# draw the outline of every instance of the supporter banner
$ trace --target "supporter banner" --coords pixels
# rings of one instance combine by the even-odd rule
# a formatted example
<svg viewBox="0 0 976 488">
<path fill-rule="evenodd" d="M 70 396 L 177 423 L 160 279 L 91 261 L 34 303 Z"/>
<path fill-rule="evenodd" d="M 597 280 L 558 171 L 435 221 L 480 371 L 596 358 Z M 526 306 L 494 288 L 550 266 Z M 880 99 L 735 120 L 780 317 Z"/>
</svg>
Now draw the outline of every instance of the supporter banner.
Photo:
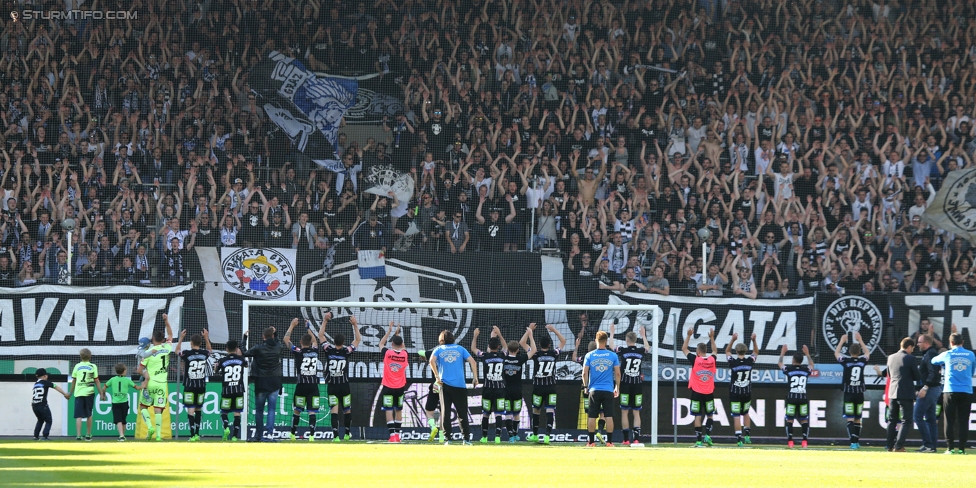
<svg viewBox="0 0 976 488">
<path fill-rule="evenodd" d="M 332 311 L 336 320 L 328 326 L 328 334 L 342 332 L 349 338 L 348 317 L 355 313 L 364 339 L 358 349 L 359 353 L 379 353 L 379 342 L 392 320 L 400 324 L 407 348 L 411 351 L 434 348 L 439 331 L 446 329 L 453 331 L 459 343 L 470 340 L 469 332 L 472 327 L 488 327 L 499 324 L 506 338 L 518 339 L 529 322 L 545 323 L 546 317 L 541 310 L 493 311 L 477 311 L 449 308 L 452 303 L 510 303 L 545 304 L 546 300 L 541 283 L 541 263 L 538 256 L 530 255 L 495 260 L 487 267 L 484 254 L 471 253 L 445 258 L 445 254 L 417 253 L 400 253 L 396 259 L 386 256 L 383 276 L 364 279 L 355 260 L 335 265 L 329 278 L 319 271 L 303 276 L 299 288 L 299 300 L 314 301 L 349 301 L 351 306 Z M 380 309 L 357 307 L 356 302 L 390 302 L 441 303 L 445 309 Z M 308 308 L 299 312 L 319 323 L 325 310 Z M 362 360 L 380 361 L 381 357 L 356 354 Z M 360 366 L 350 364 L 350 371 L 356 371 Z"/>
<path fill-rule="evenodd" d="M 846 429 L 846 421 L 843 417 L 843 392 L 839 388 L 808 388 L 811 435 L 812 439 L 824 438 L 846 440 L 848 436 Z M 779 438 L 785 445 L 785 400 L 788 388 L 784 387 L 753 387 L 750 415 L 752 426 L 752 436 Z M 661 395 L 659 401 L 659 435 L 672 437 L 674 425 L 678 425 L 679 438 L 694 436 L 693 427 L 694 419 L 690 412 L 690 400 L 688 389 L 679 389 L 679 398 L 673 399 L 670 393 Z M 885 407 L 882 399 L 883 391 L 869 389 L 865 394 L 861 437 L 869 439 L 884 439 L 886 434 Z M 732 420 L 729 409 L 727 390 L 716 390 L 713 437 L 733 437 Z M 795 436 L 800 434 L 799 424 L 795 423 Z M 643 432 L 650 430 L 645 427 Z"/>
<path fill-rule="evenodd" d="M 296 266 L 296 249 L 274 249 L 270 248 L 260 249 L 221 247 L 220 254 L 224 283 L 224 290 L 243 295 L 250 299 L 260 299 L 269 300 L 274 299 L 295 300 L 297 283 Z"/>
<path fill-rule="evenodd" d="M 294 147 L 319 164 L 327 161 L 335 163 L 338 127 L 343 116 L 355 102 L 358 84 L 355 80 L 337 77 L 319 76 L 307 70 L 301 61 L 286 56 L 273 50 L 265 60 L 261 61 L 252 71 L 249 79 L 251 88 L 261 97 L 260 104 L 272 122 L 290 138 Z"/>
<path fill-rule="evenodd" d="M 661 308 L 658 313 L 616 311 L 604 312 L 599 320 L 599 329 L 608 331 L 611 325 L 615 326 L 615 340 L 623 341 L 626 333 L 643 327 L 648 333 L 657 333 L 659 338 L 659 355 L 670 359 L 676 352 L 679 357 L 687 332 L 694 330 L 687 348 L 694 350 L 699 343 L 708 343 L 708 331 L 715 329 L 715 345 L 721 350 L 731 343 L 733 334 L 738 334 L 738 342 L 743 342 L 755 333 L 759 347 L 758 364 L 774 364 L 778 362 L 781 347 L 785 345 L 789 351 L 795 351 L 806 344 L 812 348 L 816 343 L 813 333 L 815 313 L 813 298 L 791 299 L 760 299 L 756 300 L 733 298 L 683 297 L 636 293 L 629 293 L 622 295 L 610 295 L 607 304 L 653 304 Z M 590 316 L 591 323 L 598 319 Z"/>
<path fill-rule="evenodd" d="M 0 356 L 76 356 L 80 348 L 89 348 L 94 356 L 121 356 L 134 354 L 140 338 L 150 336 L 155 327 L 162 325 L 160 314 L 168 312 L 173 331 L 181 329 L 181 309 L 187 301 L 195 299 L 192 285 L 163 288 L 151 288 L 132 286 L 87 287 L 82 294 L 79 287 L 52 285 L 39 285 L 29 287 L 6 289 L 0 301 Z"/>
<path fill-rule="evenodd" d="M 892 294 L 888 296 L 890 304 L 890 313 L 894 319 L 891 324 L 895 334 L 895 343 L 903 337 L 909 336 L 919 331 L 919 325 L 922 319 L 928 319 L 932 324 L 935 332 L 946 345 L 954 323 L 958 332 L 963 335 L 967 347 L 971 347 L 976 336 L 976 295 L 927 294 Z"/>
<path fill-rule="evenodd" d="M 932 204 L 927 207 L 921 218 L 924 222 L 967 239 L 976 245 L 976 168 L 969 168 L 950 172 L 946 177 Z"/>
<path fill-rule="evenodd" d="M 887 294 L 851 295 L 840 296 L 829 293 L 817 294 L 817 309 L 820 315 L 818 338 L 823 340 L 819 353 L 824 360 L 830 359 L 842 336 L 847 335 L 848 339 L 840 352 L 847 354 L 848 346 L 854 342 L 854 333 L 859 333 L 869 353 L 879 352 L 883 354 L 885 351 L 879 350 L 886 320 L 886 314 L 889 310 Z"/>
</svg>

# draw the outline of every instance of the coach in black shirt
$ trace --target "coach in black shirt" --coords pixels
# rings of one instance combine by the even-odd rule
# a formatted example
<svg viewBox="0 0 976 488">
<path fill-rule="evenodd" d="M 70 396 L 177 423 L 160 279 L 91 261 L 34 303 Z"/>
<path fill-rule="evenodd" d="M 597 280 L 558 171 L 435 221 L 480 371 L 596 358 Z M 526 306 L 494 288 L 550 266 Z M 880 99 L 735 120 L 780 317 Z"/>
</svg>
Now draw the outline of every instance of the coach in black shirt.
<svg viewBox="0 0 976 488">
<path fill-rule="evenodd" d="M 921 376 L 916 359 L 912 354 L 915 347 L 915 341 L 906 337 L 901 342 L 901 350 L 889 356 L 887 360 L 887 373 L 890 379 L 890 384 L 888 388 L 889 402 L 887 433 L 887 452 L 905 452 L 904 444 L 906 436 L 911 427 L 914 416 L 915 383 L 921 380 Z M 899 431 L 897 427 L 903 411 L 905 421 Z"/>
<path fill-rule="evenodd" d="M 257 433 L 256 441 L 266 441 L 273 442 L 275 414 L 278 399 L 282 386 L 282 357 L 287 347 L 276 338 L 276 327 L 266 327 L 263 332 L 263 342 L 255 347 L 246 350 L 243 355 L 252 359 L 252 366 L 255 378 L 255 391 L 256 411 L 255 422 Z M 267 423 L 262 426 L 266 404 L 268 408 Z M 245 332 L 244 339 L 245 348 L 247 345 L 247 332 Z M 300 319 L 294 318 L 293 324 L 297 323 Z M 269 437 L 265 439 L 266 431 Z"/>
<path fill-rule="evenodd" d="M 933 364 L 932 359 L 939 354 L 938 348 L 933 346 L 933 338 L 923 333 L 918 339 L 917 346 L 924 354 L 919 364 L 919 370 L 921 378 L 920 389 L 917 394 L 918 397 L 914 406 L 914 420 L 920 432 L 923 444 L 919 451 L 925 453 L 936 453 L 938 438 L 938 428 L 936 410 L 942 391 L 942 377 L 940 367 Z"/>
</svg>

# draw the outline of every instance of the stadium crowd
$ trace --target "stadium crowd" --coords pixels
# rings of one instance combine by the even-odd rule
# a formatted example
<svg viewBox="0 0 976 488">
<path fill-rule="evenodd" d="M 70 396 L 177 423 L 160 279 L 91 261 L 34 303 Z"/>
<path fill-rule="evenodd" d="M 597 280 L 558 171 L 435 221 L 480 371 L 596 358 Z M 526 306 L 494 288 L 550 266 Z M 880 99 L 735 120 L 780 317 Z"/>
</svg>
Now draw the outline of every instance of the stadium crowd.
<svg viewBox="0 0 976 488">
<path fill-rule="evenodd" d="M 174 2 L 135 2 L 119 9 L 139 12 L 134 20 L 3 20 L 0 69 L 3 162 L 0 287 L 45 282 L 167 284 L 186 280 L 185 260 L 194 246 L 297 247 L 305 259 L 351 258 L 355 249 L 449 253 L 558 249 L 572 275 L 605 289 L 708 296 L 781 297 L 823 292 L 943 292 L 976 290 L 969 243 L 921 221 L 948 171 L 973 165 L 976 85 L 976 6 L 968 2 L 671 0 L 666 2 L 553 0 L 377 1 L 190 0 Z M 346 170 L 338 173 L 308 165 L 257 103 L 248 78 L 252 67 L 274 50 L 299 58 L 312 70 L 340 74 L 381 74 L 384 86 L 404 101 L 404 109 L 383 119 L 383 136 L 360 141 L 341 133 L 335 149 Z M 415 179 L 416 196 L 408 201 L 363 194 L 365 170 L 386 163 Z M 71 244 L 60 224 L 67 218 L 77 223 Z"/>
</svg>

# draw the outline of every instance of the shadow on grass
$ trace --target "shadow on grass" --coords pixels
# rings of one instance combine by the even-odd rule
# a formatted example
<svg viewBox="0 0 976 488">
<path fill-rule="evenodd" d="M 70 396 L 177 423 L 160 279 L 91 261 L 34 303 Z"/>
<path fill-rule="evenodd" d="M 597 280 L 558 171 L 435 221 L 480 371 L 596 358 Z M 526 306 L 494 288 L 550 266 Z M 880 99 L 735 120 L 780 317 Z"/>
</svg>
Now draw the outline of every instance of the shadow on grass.
<svg viewBox="0 0 976 488">
<path fill-rule="evenodd" d="M 83 483 L 93 483 L 96 487 L 100 481 L 109 484 L 129 486 L 146 485 L 147 473 L 142 469 L 143 463 L 119 458 L 111 453 L 70 449 L 65 450 L 51 449 L 0 448 L 0 468 L 4 468 L 0 473 L 1 484 L 8 486 L 77 486 Z M 176 476 L 153 470 L 152 482 L 174 485 L 187 478 L 182 474 Z M 83 456 L 87 459 L 77 459 Z"/>
<path fill-rule="evenodd" d="M 8 486 L 78 486 L 85 483 L 99 487 L 99 483 L 127 486 L 145 486 L 149 476 L 145 473 L 92 470 L 92 469 L 49 470 L 37 471 L 26 467 L 22 470 L 4 473 L 3 485 Z M 187 480 L 185 476 L 175 476 L 155 471 L 151 475 L 152 483 L 173 486 L 179 486 L 181 480 Z"/>
<path fill-rule="evenodd" d="M 101 453 L 94 451 L 63 449 L 26 448 L 18 447 L 0 447 L 0 466 L 5 459 L 15 458 L 38 457 L 50 457 L 52 458 L 74 456 L 95 456 Z"/>
</svg>

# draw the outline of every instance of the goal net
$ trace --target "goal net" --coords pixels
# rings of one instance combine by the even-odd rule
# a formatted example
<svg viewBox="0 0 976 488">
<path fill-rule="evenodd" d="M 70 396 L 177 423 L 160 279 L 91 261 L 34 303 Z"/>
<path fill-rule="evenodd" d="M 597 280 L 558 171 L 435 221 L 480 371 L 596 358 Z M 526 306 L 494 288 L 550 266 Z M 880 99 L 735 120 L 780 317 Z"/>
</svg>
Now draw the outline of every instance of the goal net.
<svg viewBox="0 0 976 488">
<path fill-rule="evenodd" d="M 291 334 L 290 341 L 296 345 L 309 328 L 318 329 L 327 311 L 334 315 L 325 328 L 325 340 L 332 344 L 341 333 L 347 345 L 356 340 L 350 317 L 355 317 L 361 340 L 345 368 L 350 381 L 353 416 L 358 419 L 354 428 L 354 438 L 380 438 L 385 436 L 385 418 L 378 400 L 382 373 L 381 341 L 391 322 L 401 326 L 400 335 L 411 358 L 407 375 L 409 386 L 404 400 L 403 439 L 421 439 L 430 414 L 426 409 L 432 375 L 426 360 L 416 353 L 433 349 L 442 330 L 453 331 L 458 344 L 470 349 L 475 328 L 481 331 L 477 347 L 484 352 L 493 327 L 497 325 L 504 341 L 520 341 L 530 323 L 537 323 L 534 335 L 536 342 L 547 333 L 555 347 L 565 340 L 555 368 L 558 397 L 556 430 L 578 433 L 581 400 L 581 366 L 573 357 L 582 358 L 598 330 L 613 331 L 615 344 L 624 346 L 626 333 L 644 328 L 650 348 L 642 366 L 645 381 L 644 424 L 651 443 L 657 443 L 658 414 L 659 410 L 658 375 L 659 342 L 666 339 L 668 322 L 657 305 L 624 303 L 603 305 L 561 304 L 532 305 L 500 303 L 443 303 L 315 301 L 266 301 L 244 300 L 242 304 L 242 326 L 249 334 L 252 348 L 266 327 L 275 326 L 281 339 L 291 320 L 298 317 L 300 324 Z M 274 432 L 266 435 L 283 437 L 290 429 L 292 397 L 287 397 L 278 401 Z M 528 429 L 533 367 L 530 360 L 523 369 L 523 397 L 526 401 L 520 416 L 520 428 Z M 468 418 L 472 426 L 481 425 L 481 389 L 475 389 L 469 396 Z M 246 436 L 255 435 L 254 392 L 248 395 Z M 282 366 L 286 383 L 296 375 L 296 362 L 287 354 Z M 322 382 L 329 375 L 328 366 L 320 364 Z M 551 324 L 556 332 L 546 331 L 546 324 Z M 450 422 L 458 422 L 453 412 Z"/>
</svg>

